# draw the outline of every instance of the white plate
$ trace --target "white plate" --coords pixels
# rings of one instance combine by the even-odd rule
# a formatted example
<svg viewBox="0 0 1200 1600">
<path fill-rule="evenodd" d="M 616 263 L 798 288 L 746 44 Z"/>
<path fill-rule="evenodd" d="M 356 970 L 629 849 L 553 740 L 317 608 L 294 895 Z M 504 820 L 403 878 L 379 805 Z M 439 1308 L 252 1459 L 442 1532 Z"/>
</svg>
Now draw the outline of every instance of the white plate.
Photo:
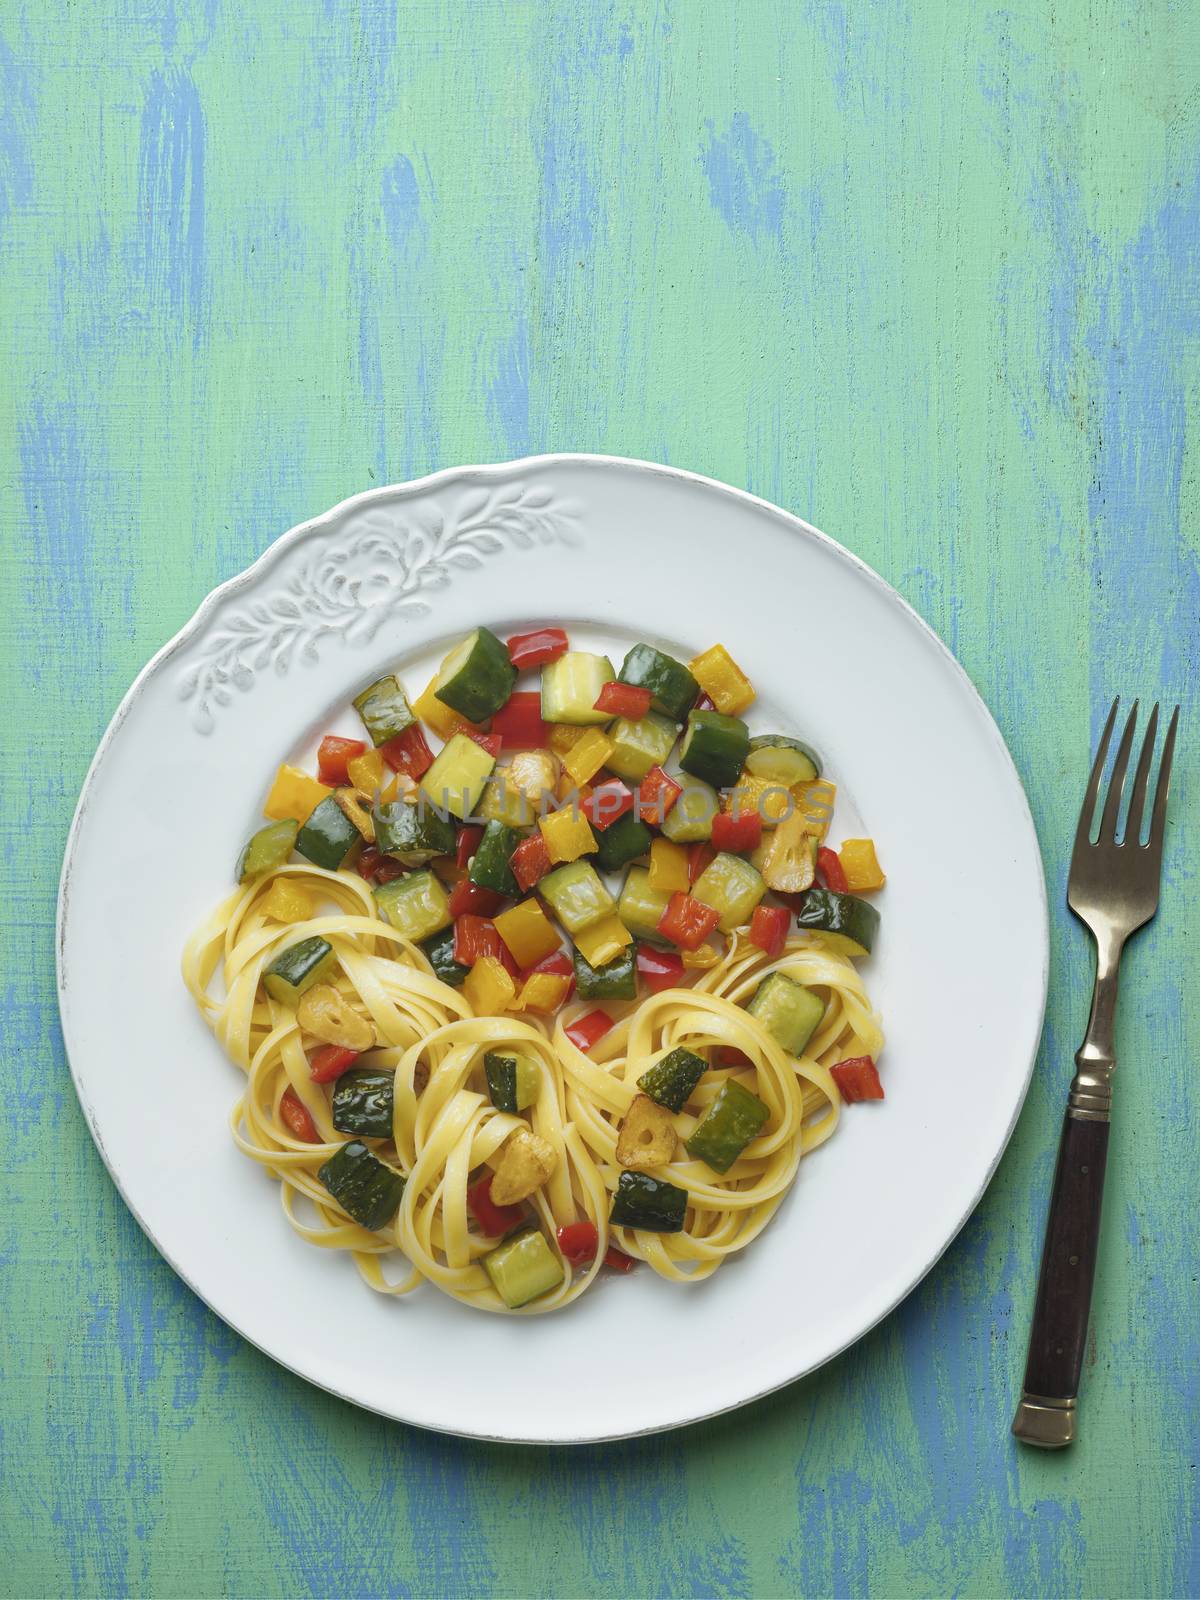
<svg viewBox="0 0 1200 1600">
<path fill-rule="evenodd" d="M 586 1441 L 660 1430 L 735 1407 L 815 1369 L 871 1328 L 927 1273 L 975 1206 L 1007 1143 L 1026 1090 L 1044 1011 L 1048 944 L 1044 882 L 1027 800 L 995 724 L 965 675 L 934 635 L 877 575 L 809 525 L 749 495 L 671 468 L 591 456 L 555 456 L 460 470 L 358 496 L 280 538 L 251 569 L 222 586 L 137 678 L 102 741 L 82 792 L 63 867 L 58 934 L 60 1006 L 73 1075 L 92 1134 L 126 1202 L 163 1255 L 217 1314 L 282 1364 L 354 1403 L 428 1428 L 508 1440 Z M 229 889 L 231 868 L 278 761 L 308 752 L 361 686 L 394 665 L 419 693 L 446 644 L 483 621 L 502 633 L 550 621 L 617 654 L 641 637 L 688 654 L 720 639 L 760 687 L 751 722 L 805 731 L 840 786 L 838 833 L 872 833 L 888 872 L 880 946 L 864 970 L 887 1031 L 884 1104 L 851 1109 L 833 1141 L 803 1163 L 793 1191 L 764 1235 L 701 1287 L 670 1286 L 645 1269 L 605 1281 L 561 1315 L 513 1320 L 475 1313 L 426 1286 L 399 1302 L 373 1295 L 344 1256 L 307 1247 L 284 1222 L 275 1183 L 234 1149 L 226 1120 L 242 1080 L 198 1018 L 178 976 L 179 951 L 192 924 Z"/>
</svg>

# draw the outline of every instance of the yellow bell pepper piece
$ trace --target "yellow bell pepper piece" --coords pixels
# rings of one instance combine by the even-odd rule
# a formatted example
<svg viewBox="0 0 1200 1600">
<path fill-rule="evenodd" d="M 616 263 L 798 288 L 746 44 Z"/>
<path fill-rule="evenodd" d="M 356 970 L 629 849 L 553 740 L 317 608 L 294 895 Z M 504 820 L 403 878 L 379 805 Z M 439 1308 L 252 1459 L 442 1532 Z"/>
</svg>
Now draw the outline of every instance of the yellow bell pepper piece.
<svg viewBox="0 0 1200 1600">
<path fill-rule="evenodd" d="M 516 997 L 516 987 L 513 979 L 499 960 L 492 956 L 484 956 L 474 963 L 463 984 L 463 992 L 476 1016 L 489 1016 L 498 1014 L 510 1008 Z"/>
<path fill-rule="evenodd" d="M 322 784 L 298 768 L 285 764 L 279 767 L 263 809 L 264 817 L 278 821 L 291 819 L 304 824 L 318 804 L 334 792 L 332 788 Z"/>
<path fill-rule="evenodd" d="M 804 819 L 806 830 L 814 835 L 819 841 L 823 841 L 827 834 L 836 799 L 836 786 L 827 780 L 821 779 L 795 785 L 792 791 L 796 804 L 796 809 Z"/>
<path fill-rule="evenodd" d="M 373 798 L 376 791 L 382 787 L 384 780 L 384 761 L 379 749 L 372 748 L 362 755 L 350 759 L 347 763 L 347 774 L 350 785 L 362 793 Z"/>
<path fill-rule="evenodd" d="M 304 889 L 289 878 L 281 877 L 274 880 L 261 908 L 266 915 L 279 922 L 290 923 L 308 920 L 313 916 L 314 906 L 312 898 Z"/>
<path fill-rule="evenodd" d="M 592 967 L 603 966 L 618 956 L 623 948 L 632 943 L 632 936 L 615 914 L 610 914 L 587 928 L 577 931 L 573 936 L 575 945 Z"/>
<path fill-rule="evenodd" d="M 708 969 L 716 965 L 721 960 L 723 952 L 710 943 L 704 943 L 695 950 L 691 951 L 685 950 L 680 953 L 685 969 Z"/>
<path fill-rule="evenodd" d="M 844 841 L 838 853 L 850 893 L 863 893 L 881 889 L 887 880 L 878 861 L 873 839 L 853 839 Z"/>
<path fill-rule="evenodd" d="M 724 793 L 721 799 L 722 810 L 735 816 L 742 816 L 756 812 L 761 816 L 764 828 L 774 827 L 794 805 L 796 799 L 786 787 L 742 770 L 735 788 Z"/>
<path fill-rule="evenodd" d="M 452 708 L 436 698 L 434 691 L 437 679 L 435 675 L 421 696 L 412 703 L 412 709 L 417 717 L 427 724 L 443 741 L 448 741 L 456 734 L 462 732 L 481 731 L 481 725 L 472 723 Z"/>
<path fill-rule="evenodd" d="M 546 1015 L 552 1014 L 564 1003 L 572 979 L 564 975 L 553 973 L 533 973 L 524 981 L 515 1009 Z"/>
<path fill-rule="evenodd" d="M 563 757 L 563 767 L 577 785 L 584 783 L 592 778 L 608 759 L 614 747 L 611 741 L 595 727 L 584 729 L 582 736 Z"/>
<path fill-rule="evenodd" d="M 536 899 L 531 897 L 494 917 L 494 924 L 505 944 L 521 969 L 530 967 L 560 948 L 560 936 Z"/>
<path fill-rule="evenodd" d="M 663 837 L 656 837 L 652 840 L 650 851 L 649 886 L 658 891 L 669 894 L 677 891 L 687 893 L 689 888 L 688 852 L 683 846 Z"/>
<path fill-rule="evenodd" d="M 740 715 L 755 699 L 756 692 L 753 685 L 737 665 L 723 645 L 718 643 L 689 662 L 689 669 L 703 690 L 712 700 L 718 711 L 727 715 Z"/>
<path fill-rule="evenodd" d="M 544 839 L 551 862 L 558 864 L 574 861 L 597 848 L 597 842 L 587 818 L 572 806 L 568 806 L 539 819 L 538 825 Z"/>
<path fill-rule="evenodd" d="M 583 726 L 549 724 L 547 735 L 547 743 L 550 749 L 562 758 L 592 730 Z"/>
</svg>

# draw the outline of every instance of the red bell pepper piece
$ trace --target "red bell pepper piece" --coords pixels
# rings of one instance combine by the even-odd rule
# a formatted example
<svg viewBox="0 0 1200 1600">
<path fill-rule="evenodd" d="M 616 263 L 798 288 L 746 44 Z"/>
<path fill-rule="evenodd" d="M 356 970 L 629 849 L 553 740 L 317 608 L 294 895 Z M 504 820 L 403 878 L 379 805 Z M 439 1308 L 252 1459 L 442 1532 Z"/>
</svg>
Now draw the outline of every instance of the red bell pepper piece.
<svg viewBox="0 0 1200 1600">
<path fill-rule="evenodd" d="M 637 816 L 646 824 L 660 826 L 683 790 L 660 766 L 655 766 L 646 775 L 637 788 Z"/>
<path fill-rule="evenodd" d="M 464 825 L 459 831 L 456 842 L 455 862 L 459 868 L 466 869 L 479 844 L 484 830 L 480 825 Z"/>
<path fill-rule="evenodd" d="M 377 865 L 374 872 L 374 881 L 378 884 L 383 885 L 405 875 L 408 869 L 400 862 L 393 858 L 385 856 Z"/>
<path fill-rule="evenodd" d="M 539 748 L 546 743 L 546 725 L 541 716 L 541 697 L 538 691 L 521 691 L 512 693 L 507 702 L 492 716 L 492 735 L 500 736 L 503 748 Z"/>
<path fill-rule="evenodd" d="M 671 895 L 667 908 L 657 923 L 658 932 L 684 950 L 696 950 L 717 927 L 720 913 L 679 890 Z"/>
<path fill-rule="evenodd" d="M 719 1046 L 714 1050 L 713 1065 L 717 1067 L 730 1068 L 746 1068 L 754 1066 L 754 1062 L 746 1054 L 735 1047 L 727 1046 Z"/>
<path fill-rule="evenodd" d="M 627 1255 L 611 1244 L 606 1251 L 605 1260 L 606 1265 L 622 1273 L 629 1273 L 636 1265 L 636 1259 Z"/>
<path fill-rule="evenodd" d="M 338 1079 L 358 1058 L 358 1052 L 331 1044 L 321 1046 L 315 1051 L 310 1061 L 310 1076 L 313 1082 L 324 1083 Z"/>
<path fill-rule="evenodd" d="M 381 756 L 394 771 L 405 773 L 414 780 L 419 780 L 433 763 L 434 757 L 420 724 L 414 723 L 405 730 L 379 747 Z"/>
<path fill-rule="evenodd" d="M 849 887 L 839 855 L 831 848 L 821 847 L 817 850 L 816 869 L 828 890 L 838 893 L 849 893 Z"/>
<path fill-rule="evenodd" d="M 457 918 L 469 913 L 482 918 L 491 918 L 503 905 L 505 896 L 475 884 L 468 879 L 464 879 L 454 885 L 449 896 L 449 907 L 451 916 Z"/>
<path fill-rule="evenodd" d="M 551 864 L 546 843 L 540 832 L 536 833 L 518 845 L 510 857 L 510 865 L 519 885 L 523 891 L 528 891 L 550 870 Z"/>
<path fill-rule="evenodd" d="M 785 907 L 758 905 L 752 915 L 749 933 L 750 942 L 757 946 L 774 961 L 783 953 L 791 915 Z"/>
<path fill-rule="evenodd" d="M 848 1058 L 830 1068 L 830 1072 L 844 1100 L 848 1103 L 870 1100 L 882 1100 L 885 1096 L 876 1065 L 871 1057 Z"/>
<path fill-rule="evenodd" d="M 558 627 L 549 627 L 510 637 L 507 642 L 511 664 L 520 670 L 536 667 L 555 660 L 566 652 L 569 646 L 566 633 Z"/>
<path fill-rule="evenodd" d="M 574 1265 L 580 1265 L 593 1260 L 599 1243 L 598 1231 L 592 1222 L 585 1220 L 560 1227 L 557 1231 L 557 1238 L 560 1251 L 566 1260 Z"/>
<path fill-rule="evenodd" d="M 492 1201 L 490 1194 L 493 1174 L 488 1174 L 467 1190 L 468 1206 L 486 1237 L 500 1237 L 509 1232 L 524 1220 L 525 1212 L 521 1205 L 501 1206 Z"/>
<path fill-rule="evenodd" d="M 545 973 L 562 976 L 573 976 L 574 970 L 571 960 L 564 951 L 560 949 L 547 956 L 526 971 L 523 976 L 529 976 L 536 973 Z"/>
<path fill-rule="evenodd" d="M 579 1050 L 586 1052 L 615 1025 L 613 1021 L 603 1010 L 596 1010 L 581 1017 L 564 1029 L 565 1034 Z"/>
<path fill-rule="evenodd" d="M 636 959 L 637 974 L 651 994 L 667 988 L 674 987 L 682 983 L 685 968 L 681 957 L 673 952 L 660 951 L 642 942 L 638 947 Z"/>
<path fill-rule="evenodd" d="M 762 817 L 757 811 L 748 811 L 735 816 L 730 813 L 718 812 L 712 819 L 712 845 L 717 851 L 746 852 L 756 849 L 762 841 Z"/>
<path fill-rule="evenodd" d="M 334 786 L 345 786 L 349 781 L 347 767 L 348 761 L 364 754 L 367 748 L 364 742 L 327 734 L 322 740 L 318 750 L 318 765 L 320 782 Z"/>
<path fill-rule="evenodd" d="M 502 746 L 501 736 L 497 733 L 489 733 L 475 729 L 467 728 L 463 730 L 469 738 L 490 754 L 494 758 L 498 757 Z"/>
<path fill-rule="evenodd" d="M 279 1109 L 281 1118 L 293 1135 L 300 1140 L 311 1143 L 319 1143 L 323 1141 L 307 1108 L 290 1087 L 282 1095 Z"/>
<path fill-rule="evenodd" d="M 688 864 L 689 884 L 694 884 L 715 856 L 716 852 L 709 841 L 697 841 L 688 846 Z"/>
<path fill-rule="evenodd" d="M 461 965 L 472 966 L 484 956 L 499 956 L 503 942 L 493 923 L 488 919 L 477 914 L 465 913 L 456 918 L 454 925 L 454 960 Z"/>
<path fill-rule="evenodd" d="M 362 848 L 356 864 L 356 870 L 366 881 L 372 881 L 377 868 L 384 859 L 382 852 L 371 846 Z"/>
<path fill-rule="evenodd" d="M 633 720 L 640 720 L 648 714 L 652 696 L 650 690 L 639 686 L 624 684 L 617 681 L 608 681 L 603 686 L 593 708 L 616 717 L 623 717 Z"/>
<path fill-rule="evenodd" d="M 708 694 L 702 692 L 692 709 L 698 711 L 712 711 L 716 709 L 715 703 Z"/>
<path fill-rule="evenodd" d="M 596 830 L 604 831 L 623 815 L 634 808 L 634 795 L 620 779 L 612 779 L 604 782 L 593 788 L 580 805 L 580 810 Z"/>
</svg>

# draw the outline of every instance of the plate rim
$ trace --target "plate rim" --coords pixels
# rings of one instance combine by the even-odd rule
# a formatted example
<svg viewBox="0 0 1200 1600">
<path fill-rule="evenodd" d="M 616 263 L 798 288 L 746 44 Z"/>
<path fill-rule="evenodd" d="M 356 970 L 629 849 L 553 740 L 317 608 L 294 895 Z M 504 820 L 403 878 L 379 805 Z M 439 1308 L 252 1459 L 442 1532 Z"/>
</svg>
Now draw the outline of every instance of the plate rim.
<svg viewBox="0 0 1200 1600">
<path fill-rule="evenodd" d="M 102 735 L 85 774 L 66 837 L 55 912 L 55 976 L 59 1018 L 67 1064 L 88 1132 L 122 1201 L 158 1255 L 211 1313 L 274 1363 L 343 1402 L 392 1422 L 455 1438 L 535 1447 L 601 1444 L 671 1432 L 741 1410 L 806 1379 L 841 1356 L 886 1320 L 936 1267 L 981 1202 L 1010 1143 L 1028 1095 L 1041 1044 L 1048 994 L 1050 954 L 1048 897 L 1040 843 L 1023 780 L 993 714 L 965 668 L 937 632 L 887 580 L 858 555 L 796 513 L 758 495 L 702 473 L 664 463 L 602 452 L 545 452 L 502 461 L 446 467 L 420 477 L 362 490 L 277 535 L 250 564 L 210 590 L 183 626 L 152 655 L 130 683 Z M 563 464 L 621 469 L 702 486 L 769 515 L 791 534 L 800 533 L 850 566 L 911 623 L 957 676 L 1015 788 L 1021 825 L 1036 866 L 1040 960 L 1037 1028 L 1013 1112 L 978 1186 L 943 1243 L 891 1302 L 849 1339 L 801 1371 L 732 1402 L 686 1418 L 640 1429 L 565 1438 L 517 1437 L 400 1418 L 299 1369 L 244 1331 L 238 1322 L 215 1307 L 161 1243 L 130 1198 L 110 1158 L 72 1053 L 65 954 L 74 855 L 91 791 L 111 745 L 151 677 L 198 633 L 213 612 L 231 597 L 253 584 L 291 549 L 353 510 L 415 496 L 456 480 L 463 482 Z"/>
</svg>

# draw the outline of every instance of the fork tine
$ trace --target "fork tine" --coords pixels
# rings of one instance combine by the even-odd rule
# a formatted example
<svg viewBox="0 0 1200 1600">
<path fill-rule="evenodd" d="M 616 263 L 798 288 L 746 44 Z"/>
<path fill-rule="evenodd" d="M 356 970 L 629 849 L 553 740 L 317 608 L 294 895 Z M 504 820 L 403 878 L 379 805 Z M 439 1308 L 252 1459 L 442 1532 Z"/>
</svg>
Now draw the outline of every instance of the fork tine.
<svg viewBox="0 0 1200 1600">
<path fill-rule="evenodd" d="M 1123 838 L 1126 843 L 1136 844 L 1140 842 L 1141 826 L 1148 783 L 1149 772 L 1154 751 L 1159 715 L 1159 705 L 1155 702 L 1147 727 L 1140 753 Z"/>
<path fill-rule="evenodd" d="M 1171 769 L 1180 707 L 1176 705 L 1169 724 L 1162 755 L 1153 809 L 1148 847 L 1154 853 L 1156 860 L 1160 860 L 1165 826 L 1165 819 Z"/>
<path fill-rule="evenodd" d="M 1099 743 L 1092 771 L 1088 783 L 1078 822 L 1074 844 L 1074 853 L 1087 848 L 1100 785 L 1105 765 L 1112 732 L 1120 701 L 1117 696 L 1111 707 Z"/>
<path fill-rule="evenodd" d="M 1136 724 L 1139 702 L 1135 700 L 1128 717 L 1115 760 L 1098 836 L 1101 843 L 1115 841 L 1117 824 L 1126 780 L 1128 764 Z"/>
</svg>

